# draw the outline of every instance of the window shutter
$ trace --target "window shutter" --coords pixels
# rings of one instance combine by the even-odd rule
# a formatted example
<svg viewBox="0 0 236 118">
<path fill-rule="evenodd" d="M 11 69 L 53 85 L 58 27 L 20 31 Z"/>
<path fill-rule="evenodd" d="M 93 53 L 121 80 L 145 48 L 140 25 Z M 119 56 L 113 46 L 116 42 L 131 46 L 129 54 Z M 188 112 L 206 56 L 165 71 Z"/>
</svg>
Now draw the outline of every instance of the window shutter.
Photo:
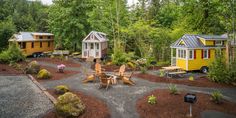
<svg viewBox="0 0 236 118">
<path fill-rule="evenodd" d="M 208 53 L 208 58 L 210 58 L 210 57 L 211 53 L 210 55 L 211 50 L 209 48 Z"/>
<path fill-rule="evenodd" d="M 215 41 L 213 41 L 213 45 L 215 46 Z"/>
<path fill-rule="evenodd" d="M 204 56 L 203 52 L 205 51 L 203 49 L 201 50 L 202 58 L 202 60 Z"/>
<path fill-rule="evenodd" d="M 194 50 L 194 59 L 196 59 L 196 50 Z"/>
</svg>

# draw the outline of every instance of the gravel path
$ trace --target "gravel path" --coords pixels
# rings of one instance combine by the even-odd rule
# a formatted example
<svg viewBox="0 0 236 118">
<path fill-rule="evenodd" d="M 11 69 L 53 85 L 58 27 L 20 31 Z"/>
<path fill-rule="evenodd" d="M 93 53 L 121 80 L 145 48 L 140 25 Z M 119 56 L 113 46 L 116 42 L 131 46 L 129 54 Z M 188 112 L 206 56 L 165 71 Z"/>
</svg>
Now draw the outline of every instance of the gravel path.
<svg viewBox="0 0 236 118">
<path fill-rule="evenodd" d="M 70 79 L 57 80 L 53 81 L 42 82 L 41 84 L 46 88 L 48 89 L 52 89 L 56 86 L 61 84 L 69 86 L 71 89 L 80 91 L 84 93 L 89 95 L 94 96 L 104 101 L 108 106 L 110 110 L 112 118 L 134 118 L 139 117 L 139 116 L 136 111 L 135 104 L 136 106 L 136 100 L 141 97 L 145 94 L 153 90 L 158 89 L 168 89 L 169 84 L 162 83 L 158 83 L 150 82 L 146 80 L 135 78 L 131 78 L 135 81 L 136 85 L 134 86 L 123 85 L 122 83 L 117 84 L 119 85 L 114 85 L 109 89 L 107 91 L 104 89 L 98 89 L 99 85 L 98 86 L 98 82 L 94 83 L 91 83 L 83 84 L 81 80 L 85 78 L 84 72 L 76 75 L 69 77 Z M 177 85 L 178 89 L 187 91 L 192 92 L 197 92 L 209 94 L 214 90 L 218 90 L 222 92 L 224 96 L 224 98 L 228 100 L 236 103 L 236 88 L 212 88 L 196 87 L 181 85 Z M 90 66 L 86 65 L 82 65 L 80 71 L 84 70 L 85 66 L 88 67 Z M 66 68 L 69 69 L 71 68 Z"/>
<path fill-rule="evenodd" d="M 26 76 L 0 76 L 0 118 L 29 118 L 38 117 L 43 114 L 49 110 L 54 106 L 51 102 L 33 82 Z"/>
</svg>

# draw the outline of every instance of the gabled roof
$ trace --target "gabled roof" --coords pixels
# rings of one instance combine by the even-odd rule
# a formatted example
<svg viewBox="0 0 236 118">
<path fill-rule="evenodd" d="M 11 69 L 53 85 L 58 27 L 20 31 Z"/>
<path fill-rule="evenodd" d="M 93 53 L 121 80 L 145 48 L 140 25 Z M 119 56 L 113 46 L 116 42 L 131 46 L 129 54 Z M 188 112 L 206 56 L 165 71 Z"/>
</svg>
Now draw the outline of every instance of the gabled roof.
<svg viewBox="0 0 236 118">
<path fill-rule="evenodd" d="M 228 38 L 228 36 L 224 34 L 225 35 L 198 35 L 199 38 L 204 38 L 206 40 L 227 40 Z"/>
<path fill-rule="evenodd" d="M 199 48 L 204 47 L 204 44 L 202 43 L 201 42 L 197 37 L 197 35 L 192 35 L 186 34 L 184 35 L 179 39 L 175 42 L 171 44 L 171 47 L 174 48 L 182 47 L 189 48 Z M 184 43 L 184 45 L 179 45 L 179 44 L 182 40 Z"/>
<path fill-rule="evenodd" d="M 92 31 L 83 39 L 83 42 L 103 42 L 108 41 L 108 40 L 105 33 L 102 32 Z"/>
<path fill-rule="evenodd" d="M 41 40 L 39 41 L 48 40 L 54 40 L 52 39 L 34 39 L 33 35 L 39 35 L 48 36 L 52 36 L 54 35 L 50 33 L 46 33 L 32 32 L 19 32 L 18 34 L 14 34 L 12 38 L 8 40 L 11 41 L 18 41 L 19 42 L 30 41 Z"/>
</svg>

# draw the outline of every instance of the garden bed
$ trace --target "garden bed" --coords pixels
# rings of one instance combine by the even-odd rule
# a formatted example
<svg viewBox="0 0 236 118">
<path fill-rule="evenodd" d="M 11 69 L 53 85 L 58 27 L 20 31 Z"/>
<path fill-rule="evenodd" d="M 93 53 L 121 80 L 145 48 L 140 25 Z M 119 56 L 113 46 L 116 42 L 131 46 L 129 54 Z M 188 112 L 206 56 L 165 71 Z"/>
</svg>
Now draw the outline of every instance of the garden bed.
<svg viewBox="0 0 236 118">
<path fill-rule="evenodd" d="M 46 62 L 58 65 L 61 64 L 63 64 L 67 66 L 68 67 L 80 67 L 81 65 L 77 63 L 73 62 L 73 60 L 68 59 L 70 60 L 64 60 L 57 58 L 52 58 L 44 57 L 46 58 L 43 57 L 41 58 L 34 58 L 30 59 L 33 60 L 41 62 Z"/>
<path fill-rule="evenodd" d="M 80 116 L 78 117 L 81 118 L 110 118 L 110 115 L 109 110 L 106 105 L 105 103 L 100 100 L 98 100 L 98 99 L 91 96 L 86 95 L 81 92 L 75 91 L 77 92 L 71 92 L 77 94 L 81 99 L 82 100 L 86 107 L 85 112 Z M 54 110 L 48 113 L 44 116 L 42 117 L 45 118 L 62 118 L 57 116 L 55 111 Z M 55 94 L 53 90 L 49 90 L 49 93 L 56 98 L 59 96 Z"/>
<path fill-rule="evenodd" d="M 65 79 L 66 78 L 74 75 L 79 73 L 81 72 L 76 71 L 64 70 L 64 73 L 59 73 L 57 69 L 55 68 L 50 67 L 46 66 L 41 66 L 41 69 L 45 69 L 49 71 L 51 73 L 52 77 L 53 78 L 47 79 L 37 79 L 37 76 L 36 78 L 37 75 L 33 75 L 36 79 L 36 80 L 40 82 L 47 81 L 56 80 Z"/>
<path fill-rule="evenodd" d="M 221 84 L 212 82 L 205 77 L 197 78 L 193 81 L 188 80 L 186 79 L 182 80 L 170 78 L 162 77 L 155 75 L 147 74 L 137 73 L 139 74 L 134 74 L 133 76 L 138 78 L 147 80 L 153 82 L 162 83 L 166 83 L 181 84 L 190 86 L 205 87 L 233 87 L 235 86 L 225 84 Z"/>
<path fill-rule="evenodd" d="M 24 74 L 22 70 L 18 70 L 12 67 L 7 64 L 0 64 L 0 74 L 3 75 L 8 75 L 10 74 L 13 75 L 11 74 L 15 75 Z"/>
<path fill-rule="evenodd" d="M 150 93 L 149 94 L 144 96 L 144 97 L 137 100 L 136 108 L 141 118 L 173 118 L 185 118 L 189 112 L 189 104 L 184 102 L 183 98 L 186 93 L 187 92 L 182 92 L 178 95 L 171 95 L 169 90 L 155 90 Z M 203 94 L 199 93 L 196 94 L 197 98 L 197 102 L 193 105 L 193 118 L 200 118 L 200 113 L 206 110 L 214 110 L 227 113 L 236 115 L 236 104 L 223 100 L 223 104 L 216 104 L 212 101 L 210 99 L 210 95 Z M 149 95 L 153 95 L 157 97 L 157 103 L 153 105 L 149 104 L 148 104 L 147 100 Z"/>
</svg>

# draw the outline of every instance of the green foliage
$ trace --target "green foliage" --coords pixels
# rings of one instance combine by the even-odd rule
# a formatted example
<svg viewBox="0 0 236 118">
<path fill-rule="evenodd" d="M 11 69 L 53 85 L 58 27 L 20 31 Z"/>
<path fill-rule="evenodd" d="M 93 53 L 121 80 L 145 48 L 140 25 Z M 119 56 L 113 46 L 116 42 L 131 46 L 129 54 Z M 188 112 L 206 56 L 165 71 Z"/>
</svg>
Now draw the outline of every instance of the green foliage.
<svg viewBox="0 0 236 118">
<path fill-rule="evenodd" d="M 40 66 L 38 62 L 37 61 L 33 61 L 29 63 L 25 70 L 26 74 L 37 74 L 40 70 Z"/>
<path fill-rule="evenodd" d="M 211 98 L 214 102 L 218 104 L 221 103 L 223 96 L 220 91 L 214 91 L 213 93 L 212 91 Z"/>
<path fill-rule="evenodd" d="M 18 70 L 22 69 L 21 68 L 21 65 L 16 63 L 17 62 L 11 61 L 9 65 L 10 66 Z"/>
<path fill-rule="evenodd" d="M 164 77 L 165 75 L 165 71 L 162 69 L 158 71 L 160 72 L 159 76 L 161 77 Z"/>
<path fill-rule="evenodd" d="M 176 86 L 177 85 L 171 84 L 169 86 L 170 93 L 175 95 L 178 94 L 178 90 Z"/>
<path fill-rule="evenodd" d="M 194 81 L 194 77 L 192 76 L 190 76 L 189 79 L 190 81 Z"/>
<path fill-rule="evenodd" d="M 37 75 L 37 78 L 40 79 L 50 79 L 52 76 L 50 72 L 45 69 L 41 69 Z"/>
<path fill-rule="evenodd" d="M 63 94 L 70 91 L 68 87 L 65 85 L 59 85 L 55 87 L 55 93 L 58 94 L 62 95 Z"/>
<path fill-rule="evenodd" d="M 133 69 L 136 69 L 136 63 L 132 61 L 130 61 L 127 63 L 128 67 L 129 67 Z"/>
<path fill-rule="evenodd" d="M 157 103 L 157 98 L 153 95 L 149 96 L 148 97 L 148 103 L 152 105 L 153 105 Z"/>
<path fill-rule="evenodd" d="M 5 48 L 7 48 L 8 44 L 8 40 L 16 30 L 15 26 L 12 20 L 10 19 L 8 20 L 3 21 L 1 22 L 0 20 L 0 40 L 1 38 L 0 43 L 0 51 Z"/>
<path fill-rule="evenodd" d="M 85 108 L 85 106 L 78 96 L 72 93 L 68 92 L 58 97 L 58 101 L 55 105 L 55 108 L 58 114 L 64 117 L 75 117 L 79 116 L 84 112 Z"/>
<path fill-rule="evenodd" d="M 132 57 L 134 57 L 134 53 L 132 52 L 126 53 L 121 51 L 117 51 L 113 54 L 112 55 L 112 63 L 118 65 L 126 64 L 127 63 L 132 60 Z"/>
<path fill-rule="evenodd" d="M 22 53 L 20 49 L 16 43 L 14 41 L 13 43 L 9 45 L 8 49 L 1 52 L 0 55 L 0 63 L 4 63 L 17 62 L 25 60 L 25 57 Z"/>
<path fill-rule="evenodd" d="M 147 70 L 148 70 L 146 66 L 142 66 L 144 67 L 140 66 L 141 73 L 145 74 L 146 72 L 147 74 Z"/>
</svg>

